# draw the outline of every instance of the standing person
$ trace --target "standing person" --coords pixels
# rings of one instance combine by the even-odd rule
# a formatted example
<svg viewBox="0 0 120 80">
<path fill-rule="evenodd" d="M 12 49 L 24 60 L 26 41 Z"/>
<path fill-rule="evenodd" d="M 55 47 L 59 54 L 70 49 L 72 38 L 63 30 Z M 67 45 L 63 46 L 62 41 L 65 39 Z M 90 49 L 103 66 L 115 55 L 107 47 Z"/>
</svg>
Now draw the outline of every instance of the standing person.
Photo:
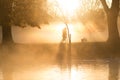
<svg viewBox="0 0 120 80">
<path fill-rule="evenodd" d="M 62 41 L 65 41 L 67 37 L 67 28 L 65 27 L 62 32 Z"/>
</svg>

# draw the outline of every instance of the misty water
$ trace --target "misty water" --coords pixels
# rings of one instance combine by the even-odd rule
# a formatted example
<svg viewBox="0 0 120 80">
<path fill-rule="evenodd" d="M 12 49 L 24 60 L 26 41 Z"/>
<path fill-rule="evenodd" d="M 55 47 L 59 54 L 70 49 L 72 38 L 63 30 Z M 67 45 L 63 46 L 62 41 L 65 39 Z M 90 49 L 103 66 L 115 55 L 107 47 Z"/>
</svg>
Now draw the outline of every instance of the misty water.
<svg viewBox="0 0 120 80">
<path fill-rule="evenodd" d="M 83 53 L 81 53 L 81 55 L 78 55 L 79 50 L 81 52 L 84 47 L 84 46 L 81 47 L 81 51 L 79 46 L 78 49 L 76 44 L 76 46 L 72 45 L 71 62 L 71 74 L 68 65 L 68 54 L 66 50 L 69 47 L 66 47 L 66 44 L 61 43 L 59 44 L 51 44 L 32 45 L 26 44 L 28 45 L 18 44 L 10 46 L 2 46 L 1 50 L 2 52 L 0 55 L 0 80 L 6 80 L 3 78 L 12 76 L 12 80 L 70 80 L 71 77 L 71 80 L 109 80 L 109 69 L 110 71 L 109 62 L 111 62 L 107 59 L 80 59 L 82 55 Z M 88 52 L 86 53 L 83 54 L 85 54 L 89 53 L 89 55 L 88 56 L 86 55 L 84 56 L 91 57 L 90 53 Z M 88 49 L 92 49 L 90 47 L 86 47 L 86 51 Z M 5 77 L 4 75 L 5 71 L 7 75 Z M 68 75 L 72 74 L 71 75 L 71 76 Z M 119 61 L 118 62 L 119 64 Z M 114 63 L 113 64 L 114 66 Z M 119 70 L 120 72 L 120 69 Z"/>
<path fill-rule="evenodd" d="M 43 64 L 39 66 L 31 65 L 33 67 L 29 68 L 27 67 L 25 68 L 24 66 L 24 69 L 20 67 L 12 72 L 12 76 L 13 80 L 69 80 L 70 76 L 69 78 L 69 69 L 67 68 L 67 64 L 63 65 L 65 66 L 61 68 L 61 66 L 56 64 L 57 65 L 53 64 L 46 65 Z M 86 61 L 79 61 L 79 63 L 77 64 L 72 65 L 71 70 L 71 80 L 108 80 L 109 71 L 108 64 L 107 65 L 108 61 L 102 60 L 89 61 L 85 60 Z M 0 80 L 3 80 L 2 71 L 0 73 Z"/>
<path fill-rule="evenodd" d="M 54 65 L 50 66 L 49 66 L 42 68 L 38 68 L 28 71 L 27 70 L 25 71 L 26 70 L 22 71 L 14 72 L 13 76 L 14 78 L 14 80 L 69 80 L 69 75 L 68 71 L 69 73 L 68 69 L 65 68 L 65 70 L 64 68 L 62 72 L 61 70 L 58 66 Z M 93 64 L 87 64 L 83 63 L 78 65 L 77 66 L 73 65 L 71 71 L 71 80 L 108 80 L 108 69 L 107 64 L 96 62 Z"/>
</svg>

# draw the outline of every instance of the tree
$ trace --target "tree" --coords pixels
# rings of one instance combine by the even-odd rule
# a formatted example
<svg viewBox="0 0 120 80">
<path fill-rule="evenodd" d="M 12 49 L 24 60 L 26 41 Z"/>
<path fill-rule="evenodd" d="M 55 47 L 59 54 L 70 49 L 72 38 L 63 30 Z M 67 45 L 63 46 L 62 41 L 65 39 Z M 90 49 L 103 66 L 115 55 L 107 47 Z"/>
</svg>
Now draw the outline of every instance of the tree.
<svg viewBox="0 0 120 80">
<path fill-rule="evenodd" d="M 120 4 L 119 0 L 111 0 L 111 2 L 107 0 L 94 0 L 90 1 L 92 0 L 88 1 L 89 0 L 85 1 L 87 0 L 83 1 L 82 11 L 89 12 L 87 11 L 94 10 L 95 11 L 96 9 L 96 12 L 101 9 L 105 10 L 104 11 L 103 16 L 105 12 L 105 16 L 106 15 L 104 18 L 106 17 L 106 19 L 108 27 L 108 38 L 107 42 L 114 43 L 118 43 L 120 41 L 118 27 L 118 23 L 117 25 L 119 14 L 119 4 L 120 6 L 119 2 Z M 85 5 L 87 6 L 84 6 Z M 103 23 L 104 25 L 104 22 Z"/>
<path fill-rule="evenodd" d="M 117 24 L 118 20 L 119 8 L 119 0 L 112 0 L 111 7 L 109 8 L 107 4 L 106 0 L 100 0 L 103 6 L 105 12 L 107 16 L 108 28 L 108 33 L 109 31 L 108 36 L 109 34 L 108 42 L 110 42 L 114 43 L 119 42 L 120 38 L 119 37 L 118 25 Z"/>
<path fill-rule="evenodd" d="M 10 23 L 11 21 L 11 17 L 10 16 L 12 12 L 12 4 L 13 0 L 0 0 L 0 23 L 2 27 L 2 34 L 3 38 L 2 39 L 3 43 L 8 42 L 12 42 L 11 29 Z"/>
<path fill-rule="evenodd" d="M 29 0 L 24 0 L 18 1 L 20 0 L 15 0 L 14 3 L 13 11 L 14 9 L 13 14 L 13 24 L 19 26 L 23 26 L 23 27 L 27 25 L 25 24 L 35 27 L 35 26 L 39 27 L 40 23 L 41 24 L 47 23 L 48 19 L 48 17 L 49 17 L 47 12 L 46 9 L 47 11 L 46 7 L 47 9 L 46 5 L 47 7 L 46 0 L 35 0 L 27 1 Z"/>
<path fill-rule="evenodd" d="M 2 28 L 2 43 L 4 44 L 9 43 L 13 43 L 12 33 L 11 28 L 12 26 L 16 26 L 25 27 L 29 25 L 33 27 L 40 27 L 41 23 L 42 24 L 48 23 L 48 20 L 49 16 L 47 12 L 46 5 L 46 0 L 0 0 L 0 21 Z"/>
<path fill-rule="evenodd" d="M 100 0 L 102 4 L 107 17 L 108 26 L 108 30 L 109 34 L 108 42 L 112 43 L 113 45 L 120 42 L 119 34 L 118 27 L 118 23 L 117 25 L 119 14 L 119 10 L 120 0 L 112 0 L 111 7 L 108 7 L 106 0 Z M 119 61 L 115 59 L 111 59 L 111 61 L 109 63 L 109 80 L 118 80 L 119 76 L 118 78 L 119 74 Z M 115 48 L 119 47 L 115 45 L 116 46 L 112 46 Z M 116 54 L 116 51 L 112 52 L 115 54 Z"/>
</svg>

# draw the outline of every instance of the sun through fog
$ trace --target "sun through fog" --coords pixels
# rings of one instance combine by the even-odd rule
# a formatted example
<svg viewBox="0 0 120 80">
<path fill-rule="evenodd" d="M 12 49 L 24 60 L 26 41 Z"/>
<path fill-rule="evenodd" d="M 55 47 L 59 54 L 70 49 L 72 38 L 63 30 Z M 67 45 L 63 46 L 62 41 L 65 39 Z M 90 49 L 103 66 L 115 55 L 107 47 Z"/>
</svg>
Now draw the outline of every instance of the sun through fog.
<svg viewBox="0 0 120 80">
<path fill-rule="evenodd" d="M 98 26 L 107 26 L 105 25 L 100 25 L 104 23 L 101 23 L 97 24 L 93 22 L 96 21 L 100 21 L 100 18 L 99 20 L 94 19 L 92 23 L 93 16 L 94 17 L 92 13 L 86 15 L 85 12 L 88 11 L 89 13 L 89 9 L 91 10 L 91 8 L 95 8 L 96 10 L 96 7 L 101 8 L 100 5 L 95 7 L 93 6 L 95 6 L 94 1 L 96 0 L 89 0 L 91 1 L 85 0 L 47 0 L 48 9 L 47 10 L 50 15 L 54 18 L 54 20 L 49 22 L 49 24 L 45 25 L 41 25 L 42 30 L 35 28 L 31 28 L 28 30 L 27 30 L 28 28 L 17 31 L 17 29 L 13 29 L 15 30 L 13 31 L 18 33 L 16 34 L 20 37 L 18 39 L 17 35 L 16 37 L 13 38 L 17 41 L 15 42 L 19 42 L 38 43 L 47 43 L 45 42 L 50 43 L 48 42 L 57 43 L 55 42 L 59 43 L 61 41 L 62 37 L 62 31 L 64 27 L 66 27 L 65 23 L 66 24 L 67 24 L 70 30 L 72 41 L 73 42 L 81 42 L 81 39 L 86 38 L 88 42 L 89 41 L 104 41 L 106 40 L 107 32 L 103 31 L 100 31 L 98 28 Z M 107 0 L 108 7 L 111 3 L 111 0 Z M 22 32 L 27 34 L 24 35 L 21 35 Z M 24 40 L 22 42 L 22 39 L 26 39 Z M 93 11 L 95 9 L 92 9 Z M 88 4 L 91 3 L 93 4 Z M 80 17 L 82 16 L 83 18 Z M 102 22 L 102 19 L 101 21 Z M 49 36 L 50 35 L 52 36 Z"/>
<path fill-rule="evenodd" d="M 67 18 L 67 16 L 71 17 L 72 16 L 76 14 L 74 13 L 78 10 L 76 9 L 79 9 L 80 4 L 80 0 L 56 0 L 56 1 L 58 4 L 58 6 L 61 11 L 61 14 L 63 11 L 63 16 L 64 14 Z"/>
</svg>

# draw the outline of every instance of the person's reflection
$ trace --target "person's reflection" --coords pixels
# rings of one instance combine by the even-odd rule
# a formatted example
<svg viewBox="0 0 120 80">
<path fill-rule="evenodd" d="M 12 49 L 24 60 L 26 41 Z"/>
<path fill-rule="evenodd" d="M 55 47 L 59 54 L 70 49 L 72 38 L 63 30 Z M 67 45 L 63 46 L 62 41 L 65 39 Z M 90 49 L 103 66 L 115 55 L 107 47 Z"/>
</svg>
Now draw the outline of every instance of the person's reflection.
<svg viewBox="0 0 120 80">
<path fill-rule="evenodd" d="M 62 69 L 63 64 L 65 60 L 66 46 L 66 41 L 67 35 L 67 31 L 66 26 L 62 31 L 62 40 L 59 45 L 57 56 L 57 62 L 61 68 Z"/>
<path fill-rule="evenodd" d="M 57 55 L 57 62 L 58 64 L 61 68 L 62 70 L 62 66 L 64 62 L 66 50 L 66 46 L 65 48 L 66 44 L 62 42 L 59 44 L 59 49 Z"/>
</svg>

